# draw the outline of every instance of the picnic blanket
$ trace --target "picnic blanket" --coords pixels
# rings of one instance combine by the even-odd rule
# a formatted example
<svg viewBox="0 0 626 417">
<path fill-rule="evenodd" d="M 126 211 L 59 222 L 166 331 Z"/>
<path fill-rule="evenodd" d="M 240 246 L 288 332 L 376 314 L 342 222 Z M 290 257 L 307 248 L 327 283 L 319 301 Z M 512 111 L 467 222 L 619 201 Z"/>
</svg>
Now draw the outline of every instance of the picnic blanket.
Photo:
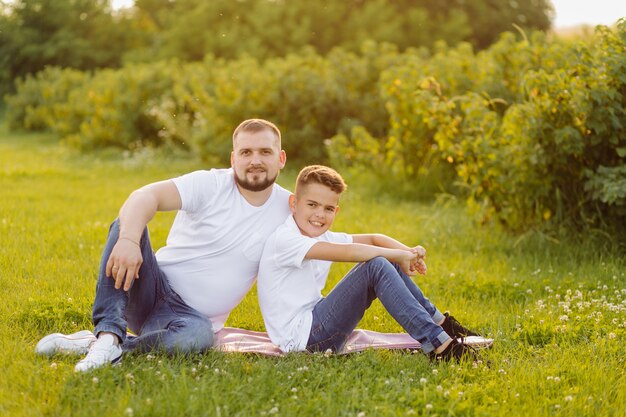
<svg viewBox="0 0 626 417">
<path fill-rule="evenodd" d="M 255 353 L 272 356 L 283 356 L 284 354 L 278 347 L 272 343 L 267 333 L 247 330 L 238 328 L 226 327 L 215 333 L 215 349 L 227 352 Z M 357 352 L 372 348 L 375 349 L 396 349 L 413 350 L 420 349 L 421 344 L 405 333 L 382 333 L 369 330 L 355 329 L 349 337 L 342 351 L 336 353 L 341 354 L 345 354 Z"/>
</svg>

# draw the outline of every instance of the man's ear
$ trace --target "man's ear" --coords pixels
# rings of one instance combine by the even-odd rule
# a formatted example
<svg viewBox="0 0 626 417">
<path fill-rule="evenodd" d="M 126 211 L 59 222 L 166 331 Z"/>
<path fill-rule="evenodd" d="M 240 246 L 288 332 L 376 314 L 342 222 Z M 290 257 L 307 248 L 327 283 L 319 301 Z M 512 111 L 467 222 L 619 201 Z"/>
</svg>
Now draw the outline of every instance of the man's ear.
<svg viewBox="0 0 626 417">
<path fill-rule="evenodd" d="M 231 151 L 230 158 L 231 167 L 235 168 L 234 167 L 234 151 Z"/>
<path fill-rule="evenodd" d="M 286 161 L 287 158 L 286 153 L 284 150 L 280 150 L 279 158 L 281 164 L 280 169 L 282 169 L 285 167 Z"/>
<path fill-rule="evenodd" d="M 289 207 L 292 214 L 296 213 L 295 212 L 296 200 L 296 196 L 293 194 L 292 193 L 289 197 Z"/>
</svg>

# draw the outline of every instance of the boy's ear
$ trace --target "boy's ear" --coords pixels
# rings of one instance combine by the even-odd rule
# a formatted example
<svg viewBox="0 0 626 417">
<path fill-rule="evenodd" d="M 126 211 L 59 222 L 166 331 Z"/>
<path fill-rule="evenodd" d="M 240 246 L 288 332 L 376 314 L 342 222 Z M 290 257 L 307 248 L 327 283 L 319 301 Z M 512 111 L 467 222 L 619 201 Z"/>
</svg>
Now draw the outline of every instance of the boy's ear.
<svg viewBox="0 0 626 417">
<path fill-rule="evenodd" d="M 296 196 L 293 194 L 291 194 L 288 201 L 290 210 L 293 215 L 295 212 L 296 200 Z"/>
<path fill-rule="evenodd" d="M 336 214 L 338 214 L 340 210 L 340 206 L 336 206 L 335 213 Z"/>
</svg>

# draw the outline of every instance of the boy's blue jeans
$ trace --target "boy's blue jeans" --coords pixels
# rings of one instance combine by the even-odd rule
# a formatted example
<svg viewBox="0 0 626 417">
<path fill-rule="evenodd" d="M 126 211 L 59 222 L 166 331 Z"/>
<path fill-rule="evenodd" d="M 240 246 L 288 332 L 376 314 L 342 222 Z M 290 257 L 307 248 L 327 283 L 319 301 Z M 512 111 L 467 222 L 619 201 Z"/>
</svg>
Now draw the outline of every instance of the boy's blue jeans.
<svg viewBox="0 0 626 417">
<path fill-rule="evenodd" d="M 422 344 L 422 350 L 428 354 L 450 338 L 438 324 L 444 318 L 443 314 L 427 299 L 417 285 L 396 265 L 381 257 L 378 257 L 357 265 L 337 284 L 327 297 L 318 302 L 314 308 L 312 326 L 307 346 L 308 351 L 341 350 L 347 339 L 362 318 L 365 311 L 375 299 L 379 298 L 386 309 L 397 322 L 406 330 L 409 335 Z"/>
<path fill-rule="evenodd" d="M 212 346 L 214 337 L 212 324 L 208 318 L 189 306 L 172 290 L 164 273 L 160 270 L 150 243 L 147 227 L 143 232 L 140 243 L 143 262 L 139 271 L 139 278 L 134 281 L 129 291 L 114 288 L 115 280 L 106 276 L 106 264 L 119 236 L 119 218 L 111 225 L 101 260 L 92 317 L 95 328 L 94 333 L 109 332 L 118 336 L 124 351 L 137 350 L 143 352 L 158 349 L 171 353 L 176 352 L 197 352 L 206 350 Z M 127 337 L 127 328 L 137 335 Z"/>
</svg>

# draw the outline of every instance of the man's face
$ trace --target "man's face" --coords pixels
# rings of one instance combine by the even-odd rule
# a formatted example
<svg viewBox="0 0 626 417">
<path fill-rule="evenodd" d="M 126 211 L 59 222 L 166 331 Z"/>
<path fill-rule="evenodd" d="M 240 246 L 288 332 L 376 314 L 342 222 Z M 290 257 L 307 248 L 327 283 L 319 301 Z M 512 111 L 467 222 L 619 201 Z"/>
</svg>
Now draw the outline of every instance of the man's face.
<svg viewBox="0 0 626 417">
<path fill-rule="evenodd" d="M 316 183 L 312 183 L 304 186 L 298 197 L 291 195 L 289 200 L 291 212 L 298 227 L 303 235 L 310 237 L 318 237 L 330 228 L 339 209 L 338 205 L 339 201 L 340 195 L 324 185 Z"/>
<path fill-rule="evenodd" d="M 275 181 L 280 171 L 285 165 L 286 157 L 285 153 L 279 148 L 278 139 L 269 129 L 256 132 L 240 132 L 234 140 L 233 152 L 231 154 L 231 165 L 235 173 L 235 179 L 238 185 L 243 189 L 255 192 L 262 191 L 271 186 Z"/>
</svg>

